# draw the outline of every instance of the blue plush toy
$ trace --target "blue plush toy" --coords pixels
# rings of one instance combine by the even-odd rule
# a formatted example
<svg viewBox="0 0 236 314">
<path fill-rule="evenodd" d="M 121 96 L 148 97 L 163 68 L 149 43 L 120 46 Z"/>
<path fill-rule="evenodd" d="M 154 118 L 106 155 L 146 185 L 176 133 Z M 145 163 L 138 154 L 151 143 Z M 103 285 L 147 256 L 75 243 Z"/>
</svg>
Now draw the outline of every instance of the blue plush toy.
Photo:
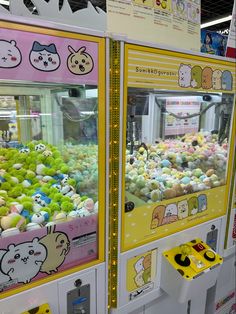
<svg viewBox="0 0 236 314">
<path fill-rule="evenodd" d="M 43 224 L 43 223 L 48 221 L 49 219 L 49 215 L 48 213 L 44 211 L 40 211 L 39 213 L 35 213 L 31 216 L 30 217 L 30 221 L 34 223 Z"/>
<path fill-rule="evenodd" d="M 40 206 L 43 207 L 47 207 L 45 206 L 51 203 L 51 199 L 44 193 L 41 191 L 39 190 L 33 194 L 32 197 L 35 202 Z"/>
</svg>

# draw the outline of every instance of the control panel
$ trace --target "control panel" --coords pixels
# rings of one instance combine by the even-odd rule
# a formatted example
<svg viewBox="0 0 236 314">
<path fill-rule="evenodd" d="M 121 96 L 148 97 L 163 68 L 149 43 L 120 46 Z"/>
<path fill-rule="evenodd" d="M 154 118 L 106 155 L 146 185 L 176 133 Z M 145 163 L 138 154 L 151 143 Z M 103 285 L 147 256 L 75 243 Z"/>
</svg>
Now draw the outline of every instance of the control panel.
<svg viewBox="0 0 236 314">
<path fill-rule="evenodd" d="M 161 288 L 166 291 L 169 295 L 173 296 L 178 302 L 182 303 L 187 301 L 198 294 L 203 289 L 207 289 L 211 287 L 215 284 L 221 266 L 223 262 L 223 258 L 218 254 L 208 245 L 200 239 L 197 238 L 189 242 L 184 243 L 167 251 L 163 251 L 161 283 Z"/>
<path fill-rule="evenodd" d="M 196 239 L 181 245 L 163 253 L 165 257 L 169 262 L 184 278 L 188 280 L 192 280 L 202 272 L 208 269 L 213 267 L 218 264 L 221 264 L 223 261 L 222 257 L 216 253 L 205 243 L 199 239 Z"/>
<path fill-rule="evenodd" d="M 22 313 L 20 314 L 52 314 L 52 312 L 50 308 L 49 304 L 45 303 L 47 304 L 43 304 L 39 306 L 32 308 L 29 310 Z"/>
</svg>

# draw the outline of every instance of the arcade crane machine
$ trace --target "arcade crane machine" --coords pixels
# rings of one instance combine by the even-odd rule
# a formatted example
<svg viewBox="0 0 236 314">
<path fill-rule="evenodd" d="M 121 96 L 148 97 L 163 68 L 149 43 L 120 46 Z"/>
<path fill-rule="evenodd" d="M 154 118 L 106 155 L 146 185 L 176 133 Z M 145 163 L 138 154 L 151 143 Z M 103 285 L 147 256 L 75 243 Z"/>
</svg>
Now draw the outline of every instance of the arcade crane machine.
<svg viewBox="0 0 236 314">
<path fill-rule="evenodd" d="M 126 40 L 125 42 L 113 41 L 111 48 L 115 62 L 111 83 L 113 90 L 117 91 L 110 100 L 114 109 L 113 126 L 119 121 L 122 133 L 114 128 L 111 132 L 114 142 L 114 151 L 119 151 L 121 168 L 117 159 L 113 158 L 113 167 L 116 177 L 110 187 L 119 178 L 119 190 L 113 189 L 110 202 L 111 213 L 110 256 L 111 261 L 110 278 L 110 299 L 111 313 L 204 313 L 208 302 L 206 298 L 208 290 L 215 285 L 223 260 L 227 206 L 232 169 L 233 147 L 233 117 L 235 113 L 235 70 L 234 63 L 228 60 L 198 54 L 160 49 L 156 46 L 148 46 Z M 114 73 L 121 73 L 121 79 L 115 78 Z M 123 104 L 118 111 L 119 100 Z"/>
<path fill-rule="evenodd" d="M 31 19 L 25 24 L 21 18 L 2 18 L 0 25 L 0 202 L 0 303 L 1 313 L 21 313 L 33 308 L 52 313 L 106 313 L 104 248 L 105 236 L 105 116 L 105 40 L 100 32 L 86 32 L 78 28 L 49 23 L 38 22 Z"/>
</svg>

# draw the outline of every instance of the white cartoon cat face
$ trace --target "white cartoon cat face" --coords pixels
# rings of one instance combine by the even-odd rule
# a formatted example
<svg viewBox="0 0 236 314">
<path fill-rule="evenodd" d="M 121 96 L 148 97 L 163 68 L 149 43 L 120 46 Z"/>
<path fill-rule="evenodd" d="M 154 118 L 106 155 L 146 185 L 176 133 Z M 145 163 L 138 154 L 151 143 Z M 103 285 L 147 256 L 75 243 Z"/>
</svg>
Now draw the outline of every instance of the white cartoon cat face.
<svg viewBox="0 0 236 314">
<path fill-rule="evenodd" d="M 144 270 L 144 264 L 143 266 L 144 257 L 142 257 L 135 263 L 134 267 L 136 272 L 138 273 Z"/>
<path fill-rule="evenodd" d="M 56 47 L 54 44 L 46 45 L 42 45 L 38 42 L 34 42 L 32 49 L 29 56 L 31 65 L 36 69 L 42 71 L 49 72 L 54 71 L 59 68 L 60 64 L 61 63 L 59 53 L 58 55 Z"/>
<path fill-rule="evenodd" d="M 179 86 L 184 87 L 188 87 L 190 86 L 191 78 L 191 66 L 186 64 L 181 64 L 179 68 Z"/>
<path fill-rule="evenodd" d="M 174 216 L 176 216 L 178 212 L 176 204 L 170 204 L 166 206 L 165 217 Z"/>
<path fill-rule="evenodd" d="M 67 65 L 70 72 L 77 75 L 84 75 L 89 73 L 93 70 L 94 64 L 93 60 L 91 56 L 91 55 L 86 52 L 86 47 L 81 47 L 78 51 L 74 50 L 71 46 L 68 46 L 68 49 L 71 53 L 68 58 L 67 61 Z"/>
<path fill-rule="evenodd" d="M 183 219 L 188 217 L 188 205 L 187 200 L 183 200 L 183 201 L 178 202 L 178 217 L 179 219 Z"/>
<path fill-rule="evenodd" d="M 20 64 L 22 60 L 22 56 L 20 51 L 18 47 L 16 46 L 16 42 L 13 40 L 9 41 L 3 40 L 0 39 L 0 68 L 12 68 L 16 67 Z"/>
<path fill-rule="evenodd" d="M 1 264 L 0 266 L 0 285 L 9 281 L 10 279 L 8 275 L 4 274 L 1 270 Z M 5 250 L 0 250 L 0 262 L 2 258 L 6 252 Z"/>
<path fill-rule="evenodd" d="M 38 273 L 42 264 L 47 256 L 47 251 L 44 245 L 40 244 L 38 238 L 34 238 L 32 242 L 27 242 L 16 245 L 13 244 L 9 245 L 8 250 L 4 256 L 3 255 L 1 267 L 3 272 L 8 275 L 12 279 L 16 279 L 20 282 L 26 283 L 31 281 L 31 279 L 35 277 Z"/>
<path fill-rule="evenodd" d="M 222 73 L 222 71 L 220 70 L 214 70 L 212 75 L 212 79 L 221 79 Z"/>
</svg>

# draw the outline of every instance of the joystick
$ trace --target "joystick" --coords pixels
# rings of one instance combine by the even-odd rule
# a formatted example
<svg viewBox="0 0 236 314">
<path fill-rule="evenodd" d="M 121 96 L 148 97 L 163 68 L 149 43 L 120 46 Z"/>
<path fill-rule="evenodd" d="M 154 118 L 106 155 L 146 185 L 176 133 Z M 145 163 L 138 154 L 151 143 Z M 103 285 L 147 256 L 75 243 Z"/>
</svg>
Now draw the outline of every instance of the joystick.
<svg viewBox="0 0 236 314">
<path fill-rule="evenodd" d="M 182 244 L 181 246 L 180 244 L 180 254 L 176 254 L 175 259 L 176 263 L 180 265 L 181 266 L 188 267 L 190 264 L 190 260 L 188 256 L 192 251 L 192 250 L 191 246 L 186 244 Z"/>
</svg>

